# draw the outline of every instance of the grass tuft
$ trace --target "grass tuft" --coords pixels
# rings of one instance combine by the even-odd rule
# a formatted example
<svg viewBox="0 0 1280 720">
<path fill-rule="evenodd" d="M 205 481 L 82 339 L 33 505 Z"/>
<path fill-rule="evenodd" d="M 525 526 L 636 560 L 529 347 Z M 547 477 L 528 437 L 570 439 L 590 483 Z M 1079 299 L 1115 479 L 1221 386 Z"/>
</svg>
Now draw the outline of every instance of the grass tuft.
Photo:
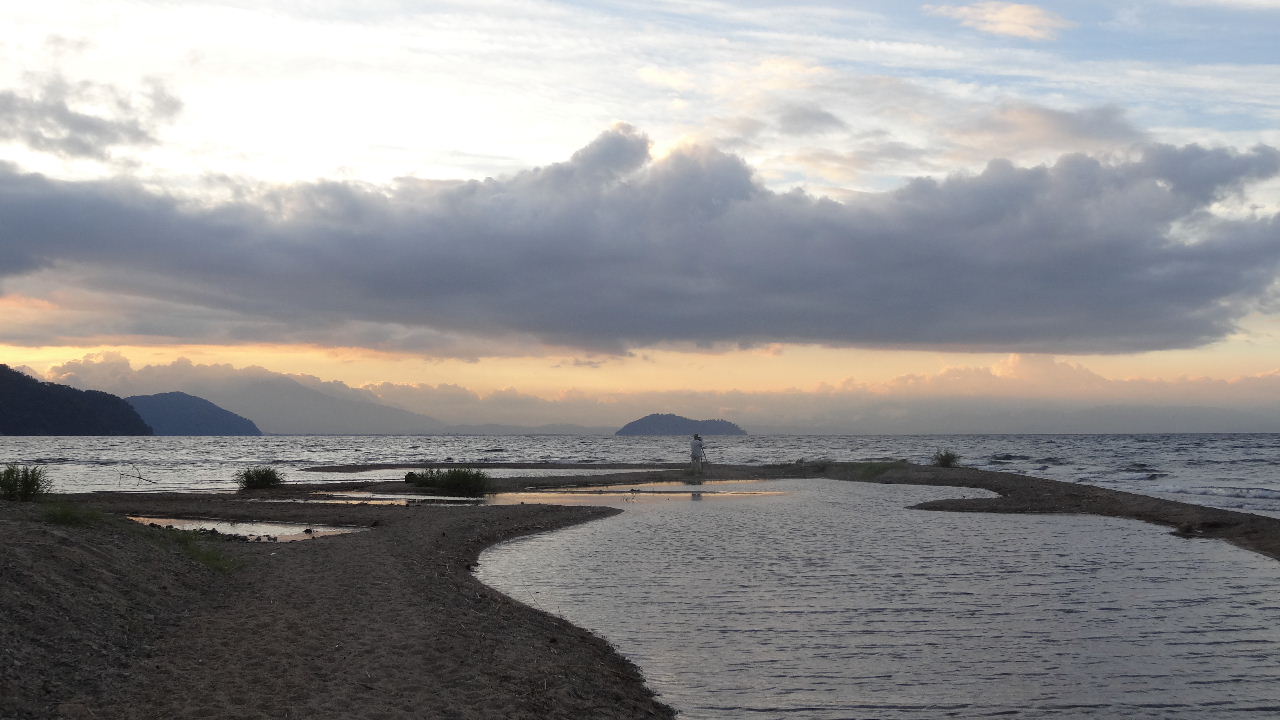
<svg viewBox="0 0 1280 720">
<path fill-rule="evenodd" d="M 45 468 L 38 466 L 19 465 L 10 463 L 0 470 L 0 498 L 12 501 L 32 501 L 37 500 L 48 494 L 52 488 L 52 482 L 47 476 Z"/>
<path fill-rule="evenodd" d="M 241 563 L 237 560 L 227 555 L 212 545 L 208 539 L 209 535 L 198 530 L 181 530 L 165 528 L 164 530 L 188 557 L 218 572 L 229 572 L 240 567 Z"/>
<path fill-rule="evenodd" d="M 880 476 L 892 470 L 903 467 L 907 464 L 906 460 L 894 460 L 890 461 L 883 461 L 861 462 L 855 464 L 857 477 L 861 480 L 870 480 Z"/>
<path fill-rule="evenodd" d="M 420 487 L 431 487 L 443 492 L 472 497 L 482 496 L 490 491 L 489 476 L 482 471 L 472 468 L 456 468 L 440 469 L 428 468 L 423 470 L 407 473 L 405 481 Z"/>
<path fill-rule="evenodd" d="M 221 534 L 206 530 L 182 530 L 171 527 L 163 527 L 155 523 L 143 524 L 129 520 L 124 523 L 132 532 L 140 533 L 151 542 L 164 547 L 175 547 L 189 558 L 215 571 L 224 573 L 239 569 L 244 563 L 219 549 L 219 544 L 239 539 L 234 536 Z"/>
<path fill-rule="evenodd" d="M 55 500 L 45 504 L 41 514 L 42 520 L 47 523 L 68 526 L 90 526 L 99 524 L 104 519 L 104 514 L 100 511 L 61 500 Z"/>
<path fill-rule="evenodd" d="M 236 474 L 235 479 L 241 490 L 267 489 L 280 486 L 283 482 L 283 476 L 272 466 L 256 466 L 241 470 Z"/>
<path fill-rule="evenodd" d="M 935 452 L 932 458 L 933 464 L 938 467 L 956 467 L 961 457 L 956 453 L 950 450 L 940 450 Z"/>
</svg>

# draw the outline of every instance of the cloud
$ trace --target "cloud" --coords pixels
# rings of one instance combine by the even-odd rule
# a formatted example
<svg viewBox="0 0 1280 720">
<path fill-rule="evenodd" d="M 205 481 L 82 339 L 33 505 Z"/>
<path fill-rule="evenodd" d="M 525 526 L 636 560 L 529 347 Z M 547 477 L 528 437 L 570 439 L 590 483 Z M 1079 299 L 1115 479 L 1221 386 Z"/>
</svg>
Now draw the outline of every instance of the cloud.
<svg viewBox="0 0 1280 720">
<path fill-rule="evenodd" d="M 1280 9 L 1280 0 L 1173 0 L 1173 5 L 1222 7 L 1249 10 L 1275 10 Z"/>
<path fill-rule="evenodd" d="M 1037 150 L 1071 148 L 1078 150 L 1104 150 L 1136 144 L 1147 140 L 1146 135 L 1128 122 L 1122 109 L 1115 106 L 1107 106 L 1069 110 L 1060 110 L 1022 103 L 1001 105 L 977 115 L 950 130 L 950 139 L 962 143 L 970 154 L 985 153 L 988 158 L 992 152 L 1016 152 L 1020 155 Z"/>
<path fill-rule="evenodd" d="M 742 147 L 754 147 L 758 138 L 768 125 L 762 120 L 747 116 L 735 116 L 724 118 L 716 118 L 711 121 L 712 134 L 714 138 L 712 144 L 722 148 L 731 149 Z"/>
<path fill-rule="evenodd" d="M 1280 429 L 1280 371 L 1233 379 L 1111 380 L 1080 365 L 1045 356 L 1013 355 L 992 366 L 951 367 L 930 375 L 908 375 L 872 385 L 849 380 L 839 386 L 767 392 L 675 390 L 654 392 L 564 393 L 547 399 L 510 388 L 485 394 L 457 385 L 380 383 L 357 388 L 312 377 L 277 373 L 261 368 L 194 364 L 186 360 L 134 369 L 122 355 L 103 352 L 52 368 L 45 379 L 124 395 L 158 393 L 177 389 L 203 396 L 259 421 L 265 417 L 281 429 L 296 425 L 305 409 L 293 406 L 296 401 L 313 402 L 315 398 L 293 394 L 262 395 L 298 384 L 366 410 L 370 401 L 437 418 L 450 425 L 495 423 L 531 427 L 555 423 L 616 427 L 652 412 L 672 412 L 691 417 L 726 417 L 755 433 L 862 433 L 1189 432 L 1273 432 Z"/>
<path fill-rule="evenodd" d="M 861 388 L 882 396 L 901 397 L 953 397 L 1086 399 L 1095 402 L 1112 399 L 1117 384 L 1077 364 L 1059 361 L 1050 356 L 1015 354 L 990 367 L 951 367 L 932 375 L 904 375 L 877 386 L 869 386 L 846 382 L 845 390 Z"/>
<path fill-rule="evenodd" d="M 185 387 L 193 380 L 211 382 L 224 381 L 242 377 L 264 377 L 269 373 L 261 368 L 238 369 L 228 364 L 196 365 L 186 358 L 180 358 L 167 365 L 149 365 L 135 370 L 127 357 L 117 352 L 106 352 L 87 355 L 78 360 L 73 360 L 51 368 L 44 378 L 50 381 L 85 389 L 97 389 L 123 396 L 169 392 Z"/>
<path fill-rule="evenodd" d="M 855 181 L 864 174 L 886 167 L 893 167 L 908 163 L 918 166 L 929 165 L 928 157 L 931 153 L 926 149 L 893 140 L 879 137 L 860 142 L 850 151 L 840 152 L 824 149 L 811 149 L 787 157 L 789 161 L 803 167 L 815 176 L 825 178 L 837 183 L 849 183 Z"/>
<path fill-rule="evenodd" d="M 697 81 L 695 76 L 687 70 L 667 68 L 662 68 L 652 65 L 647 65 L 640 68 L 636 71 L 637 77 L 649 84 L 678 91 L 688 91 L 697 87 Z"/>
<path fill-rule="evenodd" d="M 23 365 L 10 368 L 14 370 L 34 379 L 43 380 L 42 375 L 37 371 L 29 366 Z"/>
<path fill-rule="evenodd" d="M 1108 380 L 1081 365 L 1041 355 L 1012 355 L 992 366 L 950 367 L 934 374 L 903 376 L 883 383 L 867 384 L 849 380 L 840 386 L 765 392 L 680 390 L 621 393 L 565 393 L 549 400 L 510 389 L 485 395 L 454 385 L 380 383 L 363 388 L 389 404 L 446 419 L 453 423 L 500 423 L 518 425 L 573 423 L 615 427 L 654 411 L 668 411 L 692 417 L 727 417 L 756 433 L 854 433 L 1171 432 L 1272 431 L 1280 428 L 1280 371 L 1234 379 Z"/>
<path fill-rule="evenodd" d="M 785 135 L 805 135 L 820 134 L 838 130 L 847 129 L 847 124 L 832 113 L 816 106 L 810 105 L 786 104 L 777 111 L 777 121 L 779 130 Z"/>
<path fill-rule="evenodd" d="M 957 19 L 964 25 L 987 33 L 1039 40 L 1053 39 L 1056 31 L 1076 26 L 1075 24 L 1055 14 L 1034 5 L 1003 2 L 981 2 L 966 6 L 924 5 L 925 12 Z"/>
<path fill-rule="evenodd" d="M 845 203 L 765 189 L 742 159 L 710 147 L 687 146 L 655 160 L 643 133 L 619 125 L 564 161 L 504 178 L 452 184 L 409 182 L 386 186 L 327 183 L 300 184 L 217 204 L 193 204 L 123 181 L 65 182 L 0 169 L 0 216 L 5 218 L 0 275 L 24 286 L 24 294 L 40 300 L 40 287 L 97 294 L 100 313 L 110 314 L 118 297 L 124 326 L 158 326 L 156 338 L 202 342 L 211 336 L 450 353 L 450 345 L 501 347 L 532 343 L 610 353 L 667 343 L 700 345 L 793 342 L 851 346 L 1073 353 L 1137 351 L 1197 346 L 1220 339 L 1271 297 L 1280 264 L 1280 222 L 1274 214 L 1230 220 L 1213 215 L 1214 204 L 1256 181 L 1280 175 L 1280 152 L 1264 146 L 1249 151 L 1146 145 L 1130 160 L 1065 155 L 1052 165 L 1026 168 L 995 160 L 980 174 L 916 180 L 893 192 L 856 194 Z M 201 322 L 161 322 L 168 306 Z"/>
<path fill-rule="evenodd" d="M 326 382 L 314 377 L 276 373 L 260 367 L 235 368 L 229 365 L 197 365 L 183 357 L 167 365 L 150 365 L 134 370 L 127 358 L 117 352 L 92 355 L 52 368 L 48 374 L 49 380 L 86 389 L 100 389 L 122 396 L 179 391 L 202 397 L 224 408 L 253 420 L 264 432 L 286 434 L 406 433 L 411 434 L 438 432 L 442 426 L 435 419 L 382 405 L 369 391 L 349 387 L 339 382 Z"/>
<path fill-rule="evenodd" d="M 114 147 L 149 145 L 156 143 L 154 132 L 158 123 L 171 119 L 181 110 L 182 104 L 157 81 L 148 80 L 141 91 L 129 93 L 112 86 L 86 82 L 70 82 L 59 76 L 50 76 L 33 83 L 24 91 L 0 90 L 0 141 L 17 141 L 32 149 L 61 156 L 106 160 Z"/>
</svg>

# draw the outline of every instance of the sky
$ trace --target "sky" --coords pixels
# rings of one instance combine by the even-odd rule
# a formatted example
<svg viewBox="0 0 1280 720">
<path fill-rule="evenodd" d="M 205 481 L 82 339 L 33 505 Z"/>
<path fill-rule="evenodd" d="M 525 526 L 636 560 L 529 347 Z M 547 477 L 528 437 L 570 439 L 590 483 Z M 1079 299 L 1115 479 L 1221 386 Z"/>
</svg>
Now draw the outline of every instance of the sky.
<svg viewBox="0 0 1280 720">
<path fill-rule="evenodd" d="M 0 8 L 0 361 L 49 379 L 112 391 L 147 386 L 141 380 L 272 371 L 456 422 L 621 424 L 649 411 L 724 418 L 773 432 L 1164 431 L 1172 429 L 1280 431 L 1280 51 L 1280 0 L 1176 0 L 1041 2 L 488 1 L 50 0 Z"/>
</svg>

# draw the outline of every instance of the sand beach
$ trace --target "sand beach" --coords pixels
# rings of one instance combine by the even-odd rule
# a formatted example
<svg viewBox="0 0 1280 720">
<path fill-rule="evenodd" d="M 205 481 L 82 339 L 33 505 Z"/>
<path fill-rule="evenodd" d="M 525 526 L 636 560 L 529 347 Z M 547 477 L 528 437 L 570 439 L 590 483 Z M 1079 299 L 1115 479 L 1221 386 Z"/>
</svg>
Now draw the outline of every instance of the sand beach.
<svg viewBox="0 0 1280 720">
<path fill-rule="evenodd" d="M 639 670 L 595 635 L 491 590 L 470 574 L 482 549 L 505 539 L 606 518 L 616 509 L 535 504 L 451 507 L 292 503 L 319 490 L 362 489 L 407 491 L 404 482 L 323 482 L 248 493 L 98 493 L 57 498 L 76 511 L 51 522 L 49 503 L 0 503 L 0 698 L 0 718 L 671 718 L 676 714 L 649 691 Z M 996 492 L 999 498 L 927 502 L 921 509 L 984 512 L 1087 513 L 1140 519 L 1190 539 L 1216 538 L 1280 559 L 1280 520 L 1073 484 L 1003 473 L 897 464 L 871 473 L 862 465 L 827 463 L 765 466 L 712 466 L 709 479 L 823 477 L 896 484 L 974 487 Z M 125 515 L 284 521 L 360 528 L 360 532 L 293 543 L 176 539 L 173 533 L 128 522 Z M 503 489 L 681 479 L 681 469 L 638 470 L 614 475 L 503 479 Z"/>
<path fill-rule="evenodd" d="M 654 699 L 637 670 L 596 636 L 509 599 L 477 582 L 469 572 L 481 549 L 500 540 L 609 516 L 612 509 L 533 505 L 497 507 L 413 507 L 266 503 L 235 495 L 103 494 L 68 499 L 104 514 L 84 527 L 42 521 L 40 505 L 0 502 L 1 646 L 0 718 L 663 718 L 675 713 Z M 123 514 L 286 521 L 362 527 L 364 532 L 292 543 L 204 542 L 233 567 L 218 571 L 191 557 L 163 531 L 124 521 Z"/>
</svg>

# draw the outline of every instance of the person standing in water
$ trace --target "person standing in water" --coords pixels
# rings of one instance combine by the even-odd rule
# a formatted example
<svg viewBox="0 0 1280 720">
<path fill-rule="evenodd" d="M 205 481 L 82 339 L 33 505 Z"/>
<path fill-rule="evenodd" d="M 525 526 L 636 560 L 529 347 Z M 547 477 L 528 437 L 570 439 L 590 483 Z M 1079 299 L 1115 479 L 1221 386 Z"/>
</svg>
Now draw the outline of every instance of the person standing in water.
<svg viewBox="0 0 1280 720">
<path fill-rule="evenodd" d="M 695 433 L 691 441 L 691 455 L 692 471 L 696 474 L 702 474 L 703 470 L 703 464 L 705 459 L 704 444 L 700 434 Z"/>
</svg>

